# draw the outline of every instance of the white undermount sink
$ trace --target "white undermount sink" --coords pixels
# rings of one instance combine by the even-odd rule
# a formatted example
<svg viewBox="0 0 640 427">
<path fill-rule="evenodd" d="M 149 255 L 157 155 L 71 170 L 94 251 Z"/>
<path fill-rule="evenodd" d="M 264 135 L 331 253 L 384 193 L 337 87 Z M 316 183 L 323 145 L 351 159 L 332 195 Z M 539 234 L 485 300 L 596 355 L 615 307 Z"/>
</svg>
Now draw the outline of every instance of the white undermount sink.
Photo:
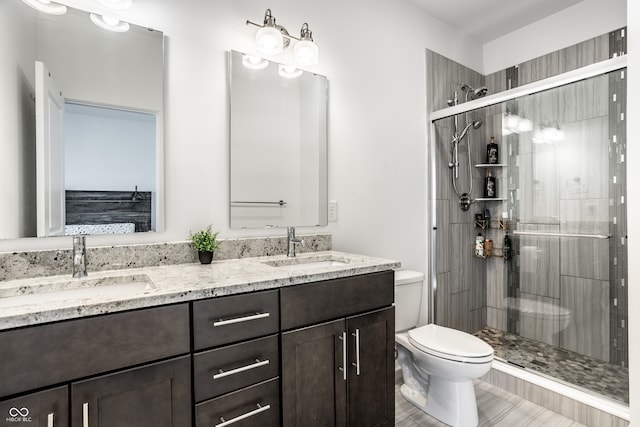
<svg viewBox="0 0 640 427">
<path fill-rule="evenodd" d="M 48 302 L 71 300 L 96 297 L 109 297 L 119 295 L 126 297 L 148 294 L 156 288 L 152 280 L 145 274 L 130 275 L 77 279 L 70 278 L 66 280 L 59 278 L 52 281 L 44 280 L 35 284 L 26 286 L 0 286 L 0 308 L 37 304 Z"/>
<path fill-rule="evenodd" d="M 349 263 L 349 259 L 335 259 L 329 258 L 329 259 L 313 257 L 315 258 L 305 258 L 302 257 L 298 258 L 293 258 L 281 260 L 269 261 L 264 262 L 264 264 L 274 267 L 291 271 L 317 269 L 322 269 L 326 268 L 347 266 Z"/>
</svg>

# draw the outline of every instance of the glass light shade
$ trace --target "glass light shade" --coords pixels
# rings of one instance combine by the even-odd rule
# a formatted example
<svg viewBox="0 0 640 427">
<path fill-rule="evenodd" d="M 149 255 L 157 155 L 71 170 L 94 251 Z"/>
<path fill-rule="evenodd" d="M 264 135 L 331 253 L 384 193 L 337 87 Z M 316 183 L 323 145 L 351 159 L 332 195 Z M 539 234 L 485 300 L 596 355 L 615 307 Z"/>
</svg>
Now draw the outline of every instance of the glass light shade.
<svg viewBox="0 0 640 427">
<path fill-rule="evenodd" d="M 533 130 L 533 124 L 531 120 L 525 118 L 521 118 L 518 123 L 516 128 L 517 132 L 521 133 L 528 132 L 532 130 Z"/>
<path fill-rule="evenodd" d="M 91 13 L 90 18 L 93 23 L 99 27 L 106 30 L 116 32 L 127 32 L 129 29 L 129 23 L 121 21 L 117 18 Z"/>
<path fill-rule="evenodd" d="M 24 3 L 28 5 L 34 9 L 47 14 L 54 15 L 62 15 L 66 13 L 67 7 L 64 5 L 56 3 L 53 3 L 49 0 L 23 0 Z"/>
<path fill-rule="evenodd" d="M 288 78 L 292 79 L 301 76 L 303 72 L 302 70 L 290 65 L 286 65 L 280 64 L 278 69 L 280 77 Z"/>
<path fill-rule="evenodd" d="M 243 54 L 242 58 L 242 62 L 243 66 L 249 69 L 256 70 L 261 70 L 267 68 L 269 64 L 269 61 L 263 58 L 253 55 L 249 55 Z"/>
<path fill-rule="evenodd" d="M 278 54 L 282 52 L 284 43 L 282 33 L 274 27 L 267 26 L 259 29 L 256 34 L 256 50 L 260 53 L 264 55 L 270 56 Z"/>
<path fill-rule="evenodd" d="M 508 129 L 513 132 L 517 130 L 519 122 L 520 122 L 520 118 L 518 115 L 514 114 L 508 114 L 505 119 L 506 127 Z"/>
<path fill-rule="evenodd" d="M 307 40 L 301 40 L 296 43 L 294 47 L 294 61 L 297 65 L 304 66 L 310 66 L 318 64 L 318 47 L 313 41 Z"/>
</svg>

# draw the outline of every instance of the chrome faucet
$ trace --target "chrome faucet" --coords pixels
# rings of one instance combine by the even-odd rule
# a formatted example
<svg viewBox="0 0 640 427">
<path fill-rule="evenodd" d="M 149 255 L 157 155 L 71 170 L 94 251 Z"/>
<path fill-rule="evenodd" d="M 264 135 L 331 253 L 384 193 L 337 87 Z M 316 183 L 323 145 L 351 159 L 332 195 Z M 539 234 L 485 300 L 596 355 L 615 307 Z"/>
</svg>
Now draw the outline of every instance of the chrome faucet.
<svg viewBox="0 0 640 427">
<path fill-rule="evenodd" d="M 87 276 L 86 263 L 86 243 L 85 236 L 78 235 L 73 237 L 73 250 L 72 254 L 73 264 L 73 278 L 81 278 Z"/>
<path fill-rule="evenodd" d="M 295 233 L 295 227 L 287 227 L 287 242 L 288 250 L 287 257 L 296 257 L 296 245 L 305 246 L 304 240 L 296 238 Z"/>
</svg>

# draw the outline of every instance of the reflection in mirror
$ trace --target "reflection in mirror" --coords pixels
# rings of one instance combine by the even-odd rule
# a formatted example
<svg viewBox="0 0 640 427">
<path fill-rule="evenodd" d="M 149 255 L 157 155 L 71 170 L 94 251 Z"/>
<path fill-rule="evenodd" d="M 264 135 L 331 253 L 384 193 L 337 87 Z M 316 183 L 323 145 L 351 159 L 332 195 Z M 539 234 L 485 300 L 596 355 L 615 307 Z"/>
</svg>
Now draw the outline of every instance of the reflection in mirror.
<svg viewBox="0 0 640 427">
<path fill-rule="evenodd" d="M 328 83 L 326 77 L 304 71 L 292 69 L 273 62 L 231 51 L 230 59 L 230 228 L 251 228 L 297 226 L 315 226 L 327 224 L 327 101 Z"/>
<path fill-rule="evenodd" d="M 132 25 L 126 33 L 109 32 L 96 26 L 89 18 L 89 13 L 68 7 L 67 14 L 56 16 L 39 13 L 18 0 L 3 0 L 0 5 L 0 90 L 4 95 L 0 100 L 0 115 L 7 119 L 0 128 L 0 176 L 4 184 L 0 188 L 0 238 L 16 238 L 65 234 L 79 231 L 84 234 L 138 231 L 161 231 L 163 224 L 162 157 L 163 73 L 163 34 L 157 31 Z M 61 142 L 48 152 L 36 125 L 44 123 L 41 116 L 43 100 L 54 100 L 50 93 L 36 89 L 56 86 L 63 105 L 60 109 Z M 43 79 L 38 79 L 36 63 L 41 63 Z M 42 177 L 57 177 L 52 184 Z M 44 87 L 42 80 L 49 80 Z"/>
</svg>

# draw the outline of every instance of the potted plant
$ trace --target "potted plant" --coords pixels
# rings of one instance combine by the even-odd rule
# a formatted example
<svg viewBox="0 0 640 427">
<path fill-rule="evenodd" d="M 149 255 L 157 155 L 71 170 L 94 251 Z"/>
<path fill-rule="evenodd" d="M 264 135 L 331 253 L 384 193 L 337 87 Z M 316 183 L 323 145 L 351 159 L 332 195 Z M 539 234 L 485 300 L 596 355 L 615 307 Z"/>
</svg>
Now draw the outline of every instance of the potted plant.
<svg viewBox="0 0 640 427">
<path fill-rule="evenodd" d="M 190 233 L 189 238 L 198 252 L 199 259 L 202 264 L 210 264 L 212 261 L 214 251 L 218 249 L 220 244 L 217 240 L 217 236 L 219 232 L 212 232 L 210 224 L 205 230 L 201 230 L 194 233 Z"/>
</svg>

